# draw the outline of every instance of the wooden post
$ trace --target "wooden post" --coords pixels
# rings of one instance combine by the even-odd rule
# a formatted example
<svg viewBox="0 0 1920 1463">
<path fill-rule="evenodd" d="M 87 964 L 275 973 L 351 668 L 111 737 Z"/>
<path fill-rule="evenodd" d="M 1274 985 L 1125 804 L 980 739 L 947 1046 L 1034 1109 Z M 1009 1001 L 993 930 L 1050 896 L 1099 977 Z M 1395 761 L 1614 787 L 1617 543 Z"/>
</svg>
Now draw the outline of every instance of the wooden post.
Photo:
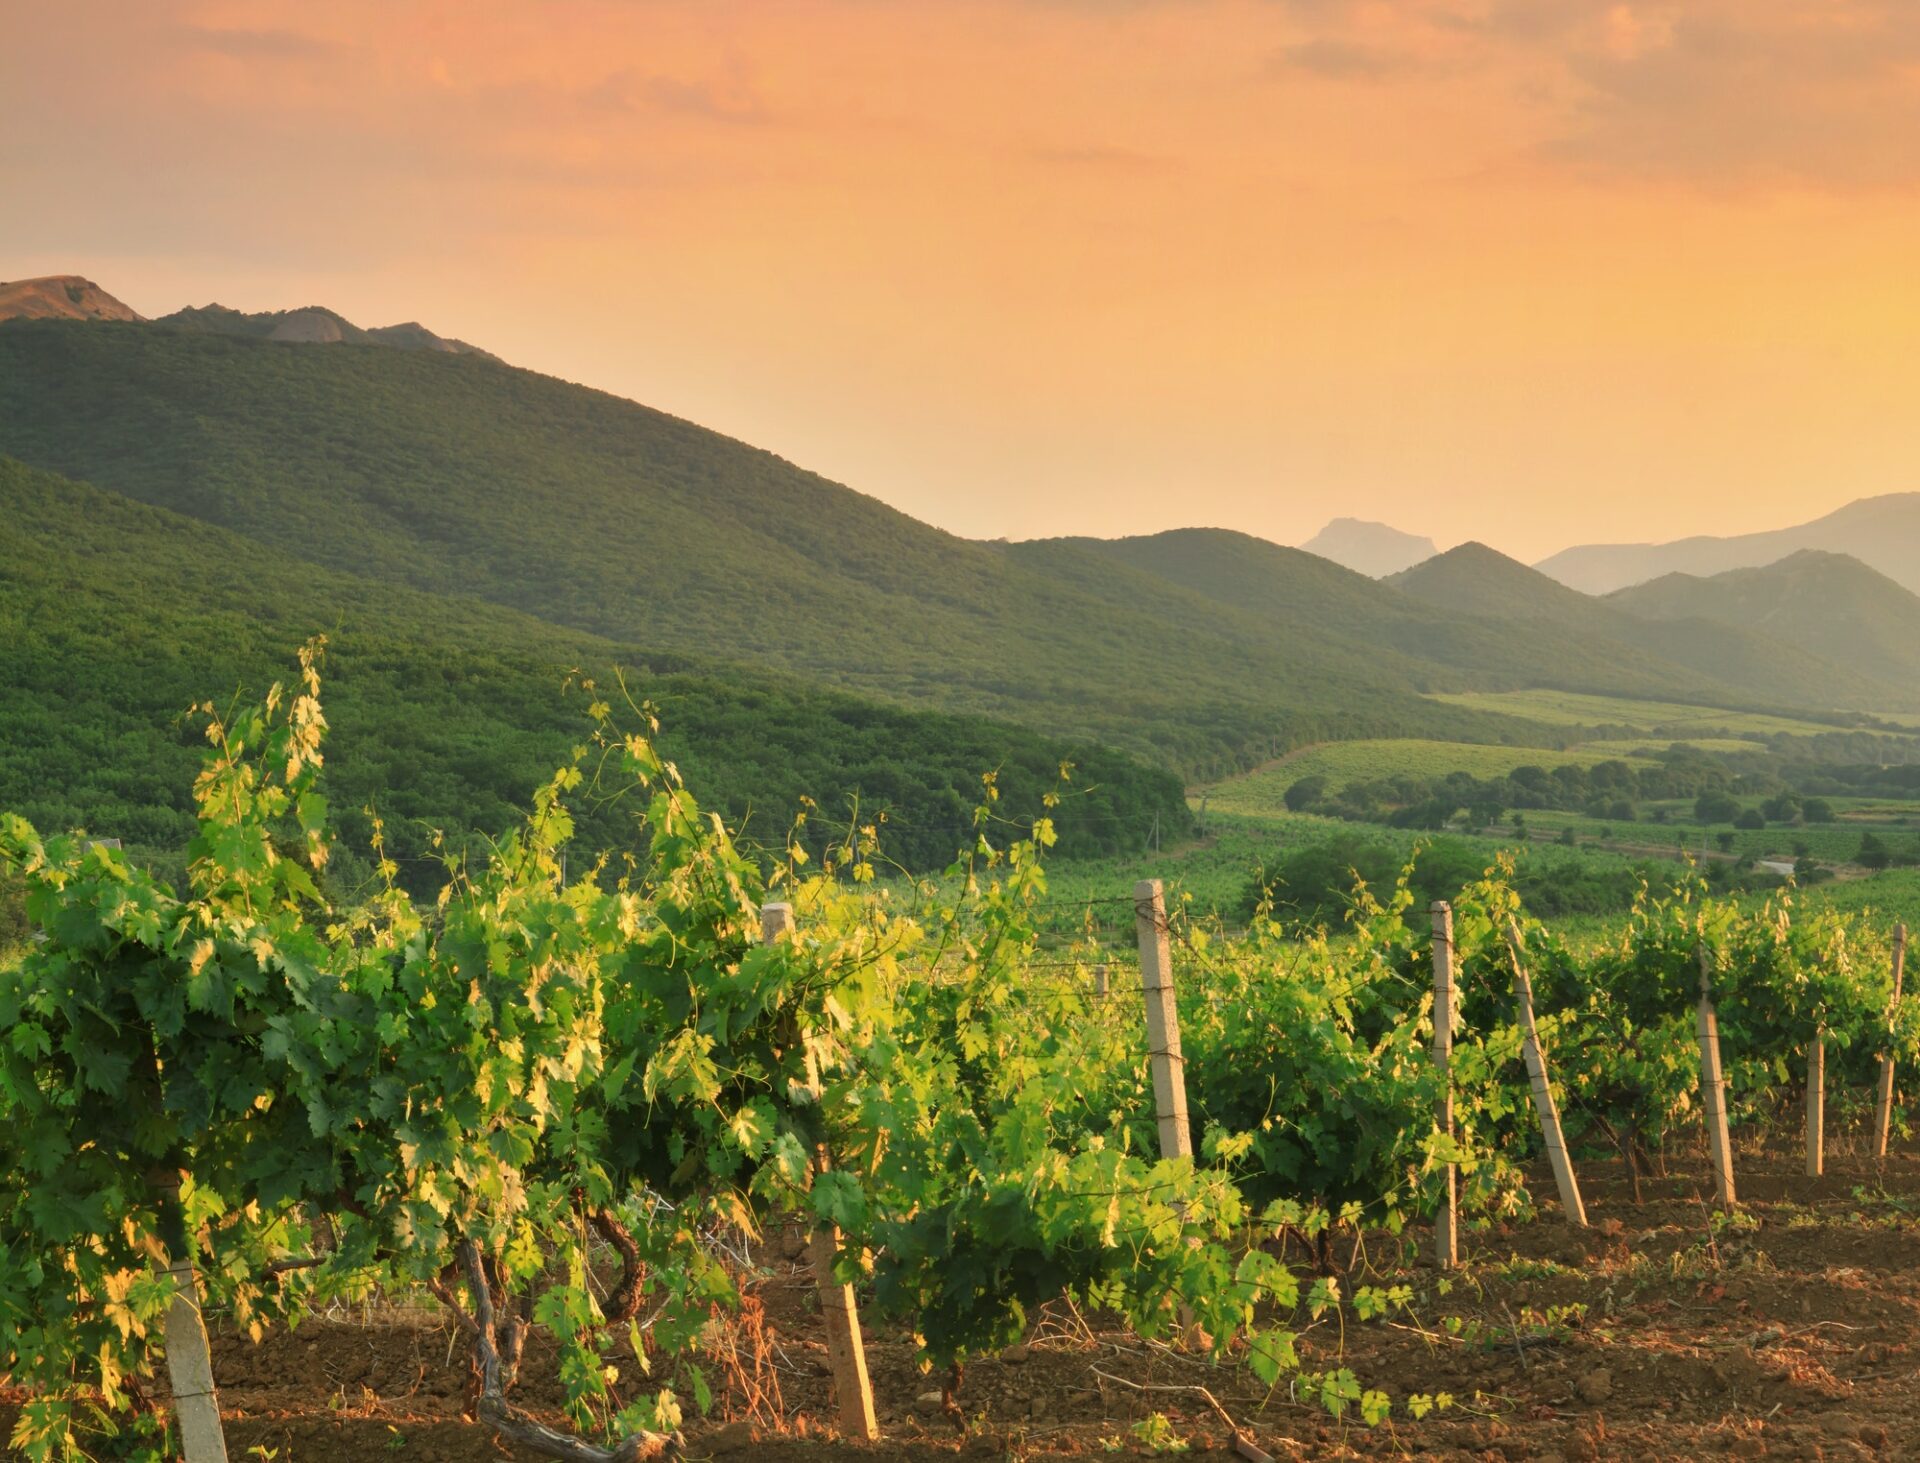
<svg viewBox="0 0 1920 1463">
<path fill-rule="evenodd" d="M 1515 997 L 1523 1039 L 1522 1050 L 1549 1160 L 1554 1174 L 1565 1216 L 1574 1225 L 1585 1227 L 1587 1220 L 1576 1174 L 1567 1149 L 1557 1105 L 1552 1094 L 1544 1053 L 1538 1036 L 1530 978 L 1525 962 L 1523 937 L 1517 922 L 1509 921 L 1507 936 L 1513 960 Z"/>
<path fill-rule="evenodd" d="M 173 1406 L 185 1463 L 227 1463 L 228 1458 L 212 1366 L 210 1347 L 201 1310 L 191 1244 L 181 1205 L 178 1173 L 161 1173 L 153 1181 L 159 1193 L 161 1236 L 167 1255 L 166 1271 L 176 1287 L 165 1321 L 165 1348 Z"/>
<path fill-rule="evenodd" d="M 1142 880 L 1135 885 L 1136 932 L 1160 1145 L 1163 1159 L 1192 1158 L 1193 1152 L 1184 1078 L 1184 1068 L 1170 950 L 1169 927 L 1162 880 Z M 1187 1305 L 1180 1306 L 1179 1323 L 1183 1344 L 1192 1349 L 1206 1345 L 1204 1334 Z M 1191 1236 L 1188 1243 L 1199 1246 L 1199 1236 Z"/>
<path fill-rule="evenodd" d="M 852 1286 L 840 1282 L 833 1271 L 841 1237 L 836 1225 L 823 1224 L 814 1230 L 809 1246 L 809 1259 L 814 1271 L 843 1432 L 849 1436 L 868 1441 L 878 1440 L 879 1430 L 864 1349 L 863 1335 Z M 770 903 L 762 907 L 762 943 L 774 945 L 794 929 L 793 908 L 787 903 Z M 826 1173 L 831 1160 L 823 1144 L 814 1152 L 815 1173 Z"/>
<path fill-rule="evenodd" d="M 1884 1158 L 1887 1152 L 1894 1090 L 1895 1063 L 1890 1033 L 1888 1047 L 1882 1054 L 1875 1125 L 1875 1157 Z M 1902 991 L 1906 928 L 1903 922 L 1895 925 L 1893 940 L 1893 989 L 1889 1015 L 1890 1027 L 1897 1017 Z"/>
<path fill-rule="evenodd" d="M 1092 975 L 1093 985 L 1093 994 L 1095 998 L 1104 999 L 1109 993 L 1109 973 L 1107 965 L 1099 964 L 1094 967 Z"/>
<path fill-rule="evenodd" d="M 1438 1120 L 1441 1131 L 1450 1140 L 1454 1134 L 1454 1105 L 1450 1079 L 1450 1061 L 1454 1000 L 1453 939 L 1450 904 L 1437 900 L 1430 907 L 1433 937 L 1434 994 L 1433 1013 L 1434 1028 L 1433 1055 L 1441 1086 Z M 1444 1270 L 1458 1265 L 1457 1167 L 1449 1162 L 1445 1167 L 1442 1203 L 1435 1220 L 1436 1263 Z"/>
<path fill-rule="evenodd" d="M 1701 1049 L 1701 1091 L 1716 1182 L 1717 1202 L 1730 1209 L 1736 1206 L 1737 1200 L 1716 1016 L 1711 993 L 1713 960 L 1703 943 L 1698 949 L 1700 972 L 1700 998 L 1698 1008 L 1698 1030 Z"/>
<path fill-rule="evenodd" d="M 1807 1054 L 1807 1072 L 1805 1158 L 1807 1176 L 1817 1178 L 1823 1174 L 1824 1146 L 1824 1093 L 1825 1075 L 1824 1052 L 1824 1026 L 1812 1038 Z"/>
<path fill-rule="evenodd" d="M 1163 886 L 1159 879 L 1138 882 L 1134 892 L 1142 987 L 1145 998 L 1149 1051 L 1162 1158 L 1191 1157 L 1193 1152 L 1184 1081 L 1184 1064 L 1181 1048 Z"/>
</svg>

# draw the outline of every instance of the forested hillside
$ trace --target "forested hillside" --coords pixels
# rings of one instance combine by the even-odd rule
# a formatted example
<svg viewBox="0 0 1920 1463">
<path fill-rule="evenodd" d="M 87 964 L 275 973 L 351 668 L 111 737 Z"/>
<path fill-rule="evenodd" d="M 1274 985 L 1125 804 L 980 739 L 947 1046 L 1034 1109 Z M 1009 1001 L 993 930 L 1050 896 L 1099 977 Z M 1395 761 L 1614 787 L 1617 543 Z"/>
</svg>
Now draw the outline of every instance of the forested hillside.
<svg viewBox="0 0 1920 1463">
<path fill-rule="evenodd" d="M 294 648 L 316 632 L 328 635 L 328 713 L 335 726 L 326 781 L 352 845 L 365 846 L 365 805 L 378 802 L 393 849 L 406 860 L 426 858 L 434 827 L 461 847 L 473 832 L 497 833 L 514 823 L 536 785 L 588 734 L 587 696 L 562 689 L 587 674 L 617 703 L 617 670 L 635 697 L 660 707 L 663 750 L 753 837 L 778 847 L 804 795 L 820 803 L 808 837 L 816 850 L 858 799 L 864 819 L 888 813 L 883 850 L 920 868 L 945 862 L 963 841 L 984 773 L 996 771 L 1008 817 L 1035 817 L 1064 760 L 1077 763 L 1073 789 L 1057 815 L 1064 848 L 1088 853 L 1140 846 L 1155 825 L 1177 835 L 1188 819 L 1178 778 L 1114 751 L 985 720 L 887 706 L 762 671 L 646 653 L 472 599 L 435 596 L 316 569 L 284 553 L 201 523 L 0 458 L 0 803 L 52 831 L 79 826 L 147 850 L 178 851 L 191 831 L 189 791 L 199 743 L 188 705 L 213 691 L 258 693 L 289 670 Z M 587 836 L 607 842 L 629 835 L 635 808 L 586 802 Z"/>
<path fill-rule="evenodd" d="M 1380 583 L 1312 554 L 1228 530 L 1190 529 L 1116 540 L 1071 541 L 1207 596 L 1225 607 L 1259 617 L 1277 639 L 1310 624 L 1321 643 L 1402 666 L 1410 681 L 1425 688 L 1448 689 L 1468 679 L 1507 687 L 1541 685 L 1637 696 L 1661 686 L 1669 693 L 1740 698 L 1741 690 L 1597 628 L 1534 615 L 1532 604 L 1468 598 L 1440 604 L 1425 594 L 1404 592 L 1398 580 Z M 1453 562 L 1463 551 L 1454 550 L 1429 563 Z M 1490 586 L 1486 575 L 1472 575 L 1482 593 Z"/>
<path fill-rule="evenodd" d="M 1250 565 L 1244 594 L 1086 544 L 999 545 L 958 539 L 749 446 L 621 399 L 474 357 L 195 334 L 167 326 L 18 321 L 0 325 L 0 452 L 239 532 L 332 569 L 426 592 L 477 595 L 577 629 L 662 651 L 769 666 L 899 702 L 1016 719 L 1050 732 L 1126 745 L 1200 779 L 1240 769 L 1305 742 L 1343 736 L 1415 735 L 1502 739 L 1524 734 L 1511 721 L 1422 700 L 1421 690 L 1551 685 L 1660 696 L 1708 682 L 1652 655 L 1590 654 L 1510 624 L 1464 623 L 1298 552 Z"/>
<path fill-rule="evenodd" d="M 1878 677 L 1859 665 L 1813 654 L 1799 644 L 1737 619 L 1686 614 L 1663 619 L 1624 614 L 1622 606 L 1582 594 L 1484 545 L 1468 542 L 1394 577 L 1390 582 L 1424 604 L 1455 613 L 1482 616 L 1563 645 L 1571 676 L 1586 662 L 1603 660 L 1607 645 L 1624 657 L 1643 659 L 1649 675 L 1666 666 L 1679 672 L 1677 687 L 1684 699 L 1818 709 L 1910 707 L 1916 704 L 1914 687 Z"/>
<path fill-rule="evenodd" d="M 1605 602 L 1648 620 L 1667 621 L 1690 617 L 1732 625 L 1767 636 L 1858 675 L 1911 684 L 1920 678 L 1920 597 L 1850 555 L 1804 549 L 1768 566 L 1734 570 L 1704 578 L 1676 573 L 1607 596 Z"/>
</svg>

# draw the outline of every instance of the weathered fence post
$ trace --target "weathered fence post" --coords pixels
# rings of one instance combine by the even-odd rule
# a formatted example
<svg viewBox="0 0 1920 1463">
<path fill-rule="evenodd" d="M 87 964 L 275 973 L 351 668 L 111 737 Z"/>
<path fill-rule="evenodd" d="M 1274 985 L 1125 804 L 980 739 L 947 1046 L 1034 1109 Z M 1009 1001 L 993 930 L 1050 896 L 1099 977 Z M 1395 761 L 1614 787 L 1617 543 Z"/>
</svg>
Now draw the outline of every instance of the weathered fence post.
<svg viewBox="0 0 1920 1463">
<path fill-rule="evenodd" d="M 1713 963 L 1711 955 L 1703 943 L 1697 949 L 1700 974 L 1700 998 L 1698 1008 L 1698 1030 L 1701 1049 L 1701 1091 L 1716 1182 L 1717 1202 L 1729 1209 L 1735 1207 L 1737 1200 L 1716 1016 L 1711 993 Z"/>
<path fill-rule="evenodd" d="M 1824 1027 L 1820 1027 L 1812 1038 L 1807 1054 L 1807 1072 L 1805 1154 L 1806 1173 L 1808 1177 L 1821 1177 L 1824 1164 L 1824 1098 L 1825 1088 Z"/>
<path fill-rule="evenodd" d="M 1441 1131 L 1449 1141 L 1454 1136 L 1454 1105 L 1450 1079 L 1450 1063 L 1454 1000 L 1453 940 L 1451 907 L 1446 901 L 1435 901 L 1429 909 L 1433 928 L 1434 1018 L 1433 1056 L 1441 1085 L 1438 1120 Z M 1443 1199 L 1434 1223 L 1438 1266 L 1453 1269 L 1458 1263 L 1457 1167 L 1451 1162 L 1445 1165 Z"/>
<path fill-rule="evenodd" d="M 165 1347 L 174 1414 L 179 1429 L 182 1454 L 187 1463 L 228 1463 L 208 1338 L 202 1314 L 189 1234 L 186 1228 L 180 1195 L 180 1174 L 164 1170 L 152 1178 L 158 1197 L 162 1240 L 167 1254 L 167 1272 L 176 1287 L 165 1322 Z"/>
<path fill-rule="evenodd" d="M 1561 1121 L 1551 1089 L 1544 1053 L 1537 1030 L 1530 977 L 1525 962 L 1523 937 L 1517 922 L 1509 921 L 1507 935 L 1513 962 L 1516 1003 L 1522 1034 L 1522 1050 L 1549 1160 L 1552 1167 L 1564 1212 L 1570 1223 L 1584 1227 L 1588 1222 L 1576 1175 L 1565 1142 Z"/>
<path fill-rule="evenodd" d="M 1888 1045 L 1881 1058 L 1878 1099 L 1875 1122 L 1875 1157 L 1884 1158 L 1888 1147 L 1894 1087 L 1895 1063 L 1890 1030 Z M 1890 1026 L 1897 1018 L 1902 991 L 1906 928 L 1903 922 L 1895 925 L 1893 940 L 1893 986 L 1889 1017 Z"/>
<path fill-rule="evenodd" d="M 1193 1152 L 1188 1114 L 1167 919 L 1162 881 L 1146 880 L 1135 884 L 1136 930 L 1161 1152 L 1163 1158 L 1191 1157 Z"/>
<path fill-rule="evenodd" d="M 1109 993 L 1109 976 L 1108 965 L 1100 964 L 1093 968 L 1092 976 L 1093 988 L 1092 992 L 1095 998 L 1104 999 Z"/>
<path fill-rule="evenodd" d="M 1137 942 L 1160 1145 L 1163 1160 L 1193 1155 L 1170 946 L 1169 929 L 1162 880 L 1139 880 L 1134 891 Z M 1187 1345 L 1204 1344 L 1190 1308 L 1182 1304 L 1179 1314 L 1180 1330 Z"/>
<path fill-rule="evenodd" d="M 808 1254 L 814 1271 L 843 1432 L 852 1437 L 872 1441 L 880 1435 L 866 1360 L 862 1331 L 852 1286 L 839 1282 L 833 1268 L 841 1237 L 836 1225 L 823 1223 L 813 1231 Z M 794 928 L 792 905 L 785 903 L 769 903 L 762 907 L 762 944 L 772 945 Z M 826 1173 L 830 1159 L 823 1144 L 814 1152 L 815 1173 Z"/>
</svg>

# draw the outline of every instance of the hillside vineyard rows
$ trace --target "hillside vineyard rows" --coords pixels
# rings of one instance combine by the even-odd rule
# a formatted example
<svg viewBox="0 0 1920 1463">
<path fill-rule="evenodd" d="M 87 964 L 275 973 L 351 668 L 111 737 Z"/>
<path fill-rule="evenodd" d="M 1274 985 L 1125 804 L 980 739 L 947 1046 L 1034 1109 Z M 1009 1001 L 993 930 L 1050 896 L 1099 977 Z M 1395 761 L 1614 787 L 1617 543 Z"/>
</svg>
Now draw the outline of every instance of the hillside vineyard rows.
<svg viewBox="0 0 1920 1463">
<path fill-rule="evenodd" d="M 1684 1168 L 1699 1175 L 1699 1232 L 1732 1252 L 1743 1220 L 1736 1141 L 1784 1133 L 1817 1178 L 1831 1124 L 1879 1162 L 1908 1124 L 1903 1085 L 1920 1059 L 1920 1016 L 1902 988 L 1904 934 L 1864 917 L 1715 902 L 1690 882 L 1648 891 L 1613 936 L 1576 950 L 1530 919 L 1497 868 L 1430 910 L 1381 888 L 1339 933 L 1287 930 L 1266 916 L 1230 939 L 1189 921 L 1151 884 L 1092 900 L 1133 916 L 1134 948 L 1058 936 L 1044 859 L 1051 823 L 1010 828 L 986 779 L 971 837 L 947 880 L 883 894 L 873 884 L 877 829 L 857 829 L 822 862 L 796 844 L 769 877 L 606 699 L 576 753 L 534 796 L 532 816 L 478 858 L 450 852 L 438 892 L 417 902 L 400 889 L 372 821 L 378 890 L 350 907 L 327 904 L 320 883 L 333 852 L 316 650 L 293 683 L 252 706 L 199 708 L 206 741 L 185 885 L 169 889 L 109 847 L 0 819 L 0 854 L 41 934 L 0 976 L 0 1353 L 15 1446 L 27 1457 L 209 1455 L 220 1426 L 214 1362 L 355 1302 L 435 1306 L 455 1324 L 468 1365 L 464 1411 L 529 1456 L 632 1459 L 664 1453 L 717 1418 L 770 1407 L 760 1278 L 781 1232 L 803 1234 L 840 1432 L 868 1436 L 905 1400 L 870 1391 L 864 1331 L 905 1330 L 938 1414 L 969 1427 L 968 1366 L 1022 1353 L 1069 1316 L 1130 1332 L 1186 1369 L 1165 1396 L 1192 1404 L 1241 1456 L 1258 1459 L 1313 1408 L 1349 1435 L 1420 1446 L 1421 1429 L 1498 1417 L 1504 1404 L 1481 1388 L 1418 1390 L 1362 1361 L 1371 1327 L 1471 1349 L 1490 1323 L 1458 1314 L 1451 1277 L 1494 1230 L 1604 1224 L 1580 1190 L 1606 1154 L 1635 1201 Z M 1505 1311 L 1522 1364 L 1600 1319 L 1568 1301 Z M 573 809 L 613 802 L 631 811 L 639 836 L 595 854 L 576 840 Z M 1256 1427 L 1225 1408 L 1249 1393 L 1294 1409 Z M 1175 1426 L 1158 1405 L 1131 1429 L 1143 1447 Z M 210 1352 L 195 1299 L 223 1343 Z"/>
</svg>

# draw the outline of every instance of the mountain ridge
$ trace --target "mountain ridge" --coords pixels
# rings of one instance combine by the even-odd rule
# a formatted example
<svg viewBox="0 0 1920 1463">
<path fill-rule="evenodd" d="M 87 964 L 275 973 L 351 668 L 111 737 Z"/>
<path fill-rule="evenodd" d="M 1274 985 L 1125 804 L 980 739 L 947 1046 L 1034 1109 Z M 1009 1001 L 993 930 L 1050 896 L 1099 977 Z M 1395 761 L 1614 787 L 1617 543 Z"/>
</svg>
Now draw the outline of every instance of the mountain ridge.
<svg viewBox="0 0 1920 1463">
<path fill-rule="evenodd" d="M 1305 740 L 1424 731 L 1500 735 L 1500 722 L 1428 704 L 1399 671 L 1303 635 L 1276 636 L 1268 622 L 1153 575 L 1078 551 L 1040 550 L 960 539 L 758 449 L 630 401 L 483 359 L 426 352 L 287 350 L 258 339 L 145 325 L 0 323 L 0 449 L 32 464 L 228 528 L 324 566 L 431 592 L 469 593 L 612 639 L 741 663 L 779 666 L 863 695 L 1020 722 L 1154 754 L 1197 780 L 1252 765 Z"/>
<path fill-rule="evenodd" d="M 1848 554 L 1911 591 L 1920 593 L 1920 492 L 1899 492 L 1855 499 L 1817 518 L 1784 528 L 1729 536 L 1698 535 L 1663 543 L 1578 545 L 1559 551 L 1533 566 L 1569 587 L 1591 594 L 1605 594 L 1675 572 L 1705 577 L 1735 569 L 1763 567 L 1804 548 Z"/>
<path fill-rule="evenodd" d="M 478 356 L 497 361 L 500 357 L 461 340 L 441 336 L 415 321 L 380 327 L 360 327 L 328 307 L 314 305 L 284 310 L 247 313 L 214 303 L 199 307 L 186 307 L 149 323 L 185 330 L 299 344 L 357 344 Z"/>
<path fill-rule="evenodd" d="M 1687 668 L 1696 679 L 1694 696 L 1732 705 L 1740 693 L 1772 699 L 1772 705 L 1824 705 L 1827 709 L 1908 706 L 1916 703 L 1913 691 L 1850 667 L 1834 667 L 1803 647 L 1778 641 L 1737 622 L 1689 614 L 1664 618 L 1632 616 L 1622 607 L 1581 593 L 1481 543 L 1469 541 L 1387 581 L 1427 603 L 1548 631 L 1570 644 L 1611 643 L 1627 654 L 1650 654 Z"/>
<path fill-rule="evenodd" d="M 1855 557 L 1826 550 L 1803 549 L 1767 565 L 1735 569 L 1711 577 L 1674 573 L 1609 594 L 1604 601 L 1649 620 L 1692 616 L 1755 627 L 1780 640 L 1862 674 L 1895 682 L 1920 679 L 1920 597 Z"/>
<path fill-rule="evenodd" d="M 573 631 L 698 659 L 787 671 L 813 683 L 900 706 L 999 718 L 1054 736 L 1108 743 L 1208 781 L 1317 739 L 1400 735 L 1504 741 L 1540 733 L 1533 724 L 1429 700 L 1430 691 L 1554 688 L 1744 705 L 1837 709 L 1903 705 L 1902 694 L 1860 674 L 1825 672 L 1805 653 L 1712 621 L 1648 622 L 1593 602 L 1492 551 L 1471 546 L 1426 560 L 1429 593 L 1369 578 L 1308 552 L 1227 530 L 1181 530 L 1120 540 L 1069 538 L 1011 543 L 964 540 L 750 445 L 630 401 L 475 355 L 433 350 L 284 350 L 272 336 L 303 311 L 247 316 L 210 307 L 162 322 L 0 322 L 0 453 L 222 528 L 327 570 L 431 595 L 474 596 Z M 349 339 L 329 311 L 306 321 L 328 338 Z"/>
</svg>

